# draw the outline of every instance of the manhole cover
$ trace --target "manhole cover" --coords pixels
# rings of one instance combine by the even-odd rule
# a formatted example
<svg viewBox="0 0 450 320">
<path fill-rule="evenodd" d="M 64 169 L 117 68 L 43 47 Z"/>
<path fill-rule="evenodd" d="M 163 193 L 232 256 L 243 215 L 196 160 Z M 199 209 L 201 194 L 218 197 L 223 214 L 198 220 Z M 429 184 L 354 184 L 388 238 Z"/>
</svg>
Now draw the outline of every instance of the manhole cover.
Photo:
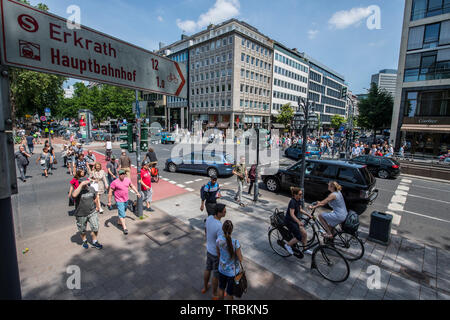
<svg viewBox="0 0 450 320">
<path fill-rule="evenodd" d="M 174 225 L 167 225 L 158 229 L 145 233 L 146 236 L 161 246 L 183 237 L 187 235 L 187 233 Z"/>
</svg>

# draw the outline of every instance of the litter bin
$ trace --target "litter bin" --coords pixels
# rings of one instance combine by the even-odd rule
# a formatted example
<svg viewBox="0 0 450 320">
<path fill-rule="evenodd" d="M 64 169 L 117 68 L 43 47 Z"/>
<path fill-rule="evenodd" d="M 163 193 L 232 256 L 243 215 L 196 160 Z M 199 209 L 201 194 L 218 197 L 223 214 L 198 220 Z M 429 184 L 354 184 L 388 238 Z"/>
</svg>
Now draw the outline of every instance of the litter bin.
<svg viewBox="0 0 450 320">
<path fill-rule="evenodd" d="M 375 211 L 371 213 L 371 219 L 368 240 L 379 243 L 384 245 L 388 245 L 390 240 L 391 229 L 391 225 L 393 216 L 390 214 L 388 214 Z"/>
</svg>

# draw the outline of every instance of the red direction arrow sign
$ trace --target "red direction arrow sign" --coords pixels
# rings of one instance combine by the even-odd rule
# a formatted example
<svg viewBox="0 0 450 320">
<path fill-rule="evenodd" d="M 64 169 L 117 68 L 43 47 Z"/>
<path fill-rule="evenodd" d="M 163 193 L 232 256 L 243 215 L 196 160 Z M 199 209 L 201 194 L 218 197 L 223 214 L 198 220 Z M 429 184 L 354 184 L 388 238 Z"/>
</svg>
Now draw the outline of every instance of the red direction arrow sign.
<svg viewBox="0 0 450 320">
<path fill-rule="evenodd" d="M 186 77 L 186 66 L 164 57 L 159 56 L 149 51 L 81 25 L 79 29 L 69 29 L 66 19 L 37 9 L 17 1 L 11 0 L 0 0 L 1 7 L 0 30 L 1 62 L 6 65 L 81 79 L 91 81 L 125 87 L 133 89 L 187 98 Z"/>
</svg>

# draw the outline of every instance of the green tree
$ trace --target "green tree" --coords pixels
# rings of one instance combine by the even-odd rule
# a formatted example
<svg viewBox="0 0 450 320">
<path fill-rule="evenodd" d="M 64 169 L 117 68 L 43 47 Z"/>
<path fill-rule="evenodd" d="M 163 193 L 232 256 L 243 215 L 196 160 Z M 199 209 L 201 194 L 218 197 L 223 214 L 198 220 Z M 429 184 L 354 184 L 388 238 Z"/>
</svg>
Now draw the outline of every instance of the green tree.
<svg viewBox="0 0 450 320">
<path fill-rule="evenodd" d="M 392 118 L 393 106 L 394 102 L 391 94 L 383 90 L 379 90 L 378 86 L 373 82 L 369 91 L 368 97 L 359 101 L 358 105 L 359 115 L 357 119 L 359 127 L 366 129 L 375 131 L 380 129 L 389 128 L 391 124 Z"/>
<path fill-rule="evenodd" d="M 277 117 L 277 122 L 282 124 L 287 128 L 291 123 L 294 115 L 294 111 L 290 103 L 288 103 L 282 106 L 279 114 Z"/>
<path fill-rule="evenodd" d="M 9 68 L 10 92 L 10 97 L 12 112 L 12 117 L 14 124 L 17 117 L 22 117 L 26 114 L 43 114 L 46 107 L 50 107 L 53 111 L 59 108 L 63 100 L 64 91 L 62 87 L 66 78 L 55 75 L 42 73 L 15 68 Z M 46 11 L 49 9 L 47 5 L 40 3 L 36 7 L 41 10 Z M 21 2 L 30 5 L 29 1 L 21 0 Z"/>
<path fill-rule="evenodd" d="M 338 130 L 341 126 L 341 125 L 345 123 L 345 118 L 343 116 L 339 115 L 333 115 L 331 118 L 331 125 L 333 129 Z"/>
</svg>

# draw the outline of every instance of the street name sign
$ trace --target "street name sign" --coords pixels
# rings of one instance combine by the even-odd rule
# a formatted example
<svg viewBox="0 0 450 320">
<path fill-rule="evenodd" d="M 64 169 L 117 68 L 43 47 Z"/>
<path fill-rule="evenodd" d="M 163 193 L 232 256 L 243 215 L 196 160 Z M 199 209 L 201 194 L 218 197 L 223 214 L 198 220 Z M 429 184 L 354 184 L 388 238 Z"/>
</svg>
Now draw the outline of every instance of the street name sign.
<svg viewBox="0 0 450 320">
<path fill-rule="evenodd" d="M 167 58 L 156 55 L 149 51 L 84 26 L 73 30 L 68 28 L 66 19 L 13 0 L 1 0 L 1 17 L 0 21 L 1 33 L 1 62 L 6 65 L 102 83 L 138 90 L 153 92 L 187 99 L 187 88 L 186 84 L 187 68 L 185 64 L 178 63 Z"/>
</svg>

